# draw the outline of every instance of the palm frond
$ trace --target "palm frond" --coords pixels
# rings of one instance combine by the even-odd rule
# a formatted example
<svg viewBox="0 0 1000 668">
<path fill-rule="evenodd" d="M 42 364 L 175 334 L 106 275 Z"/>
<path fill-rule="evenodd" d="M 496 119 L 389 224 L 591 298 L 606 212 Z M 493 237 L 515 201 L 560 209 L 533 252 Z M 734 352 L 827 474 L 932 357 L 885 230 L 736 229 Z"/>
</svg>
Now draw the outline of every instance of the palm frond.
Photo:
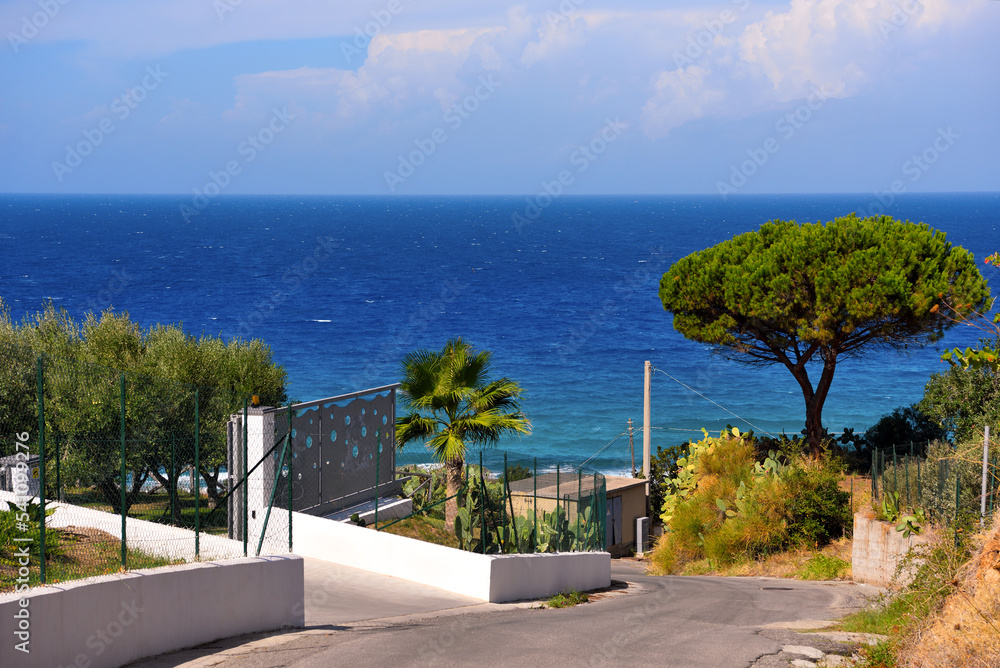
<svg viewBox="0 0 1000 668">
<path fill-rule="evenodd" d="M 412 412 L 397 420 L 397 440 L 402 444 L 411 440 L 424 440 L 440 461 L 462 461 L 469 444 L 494 445 L 505 435 L 530 434 L 530 423 L 520 410 L 519 401 L 521 386 L 507 377 L 492 381 L 488 379 L 492 357 L 490 351 L 475 351 L 471 345 L 457 337 L 447 342 L 441 351 L 418 350 L 404 356 L 401 388 L 404 400 Z"/>
</svg>

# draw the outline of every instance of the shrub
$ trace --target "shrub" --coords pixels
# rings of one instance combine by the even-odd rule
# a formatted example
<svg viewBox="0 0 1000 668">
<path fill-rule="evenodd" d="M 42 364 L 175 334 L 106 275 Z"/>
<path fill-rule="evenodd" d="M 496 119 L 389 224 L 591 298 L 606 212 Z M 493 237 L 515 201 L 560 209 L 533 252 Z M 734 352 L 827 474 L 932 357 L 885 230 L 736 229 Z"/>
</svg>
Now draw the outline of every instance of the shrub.
<svg viewBox="0 0 1000 668">
<path fill-rule="evenodd" d="M 666 530 L 653 552 L 652 562 L 660 572 L 677 572 L 688 562 L 706 559 L 713 563 L 726 564 L 761 557 L 798 545 L 821 546 L 844 534 L 851 521 L 850 496 L 838 488 L 840 469 L 834 458 L 818 462 L 804 455 L 789 459 L 772 450 L 758 463 L 752 435 L 733 430 L 716 438 L 708 437 L 689 446 L 690 454 L 677 460 L 676 476 L 666 479 L 662 516 Z"/>
<path fill-rule="evenodd" d="M 849 533 L 853 525 L 853 518 L 850 506 L 850 494 L 837 487 L 841 475 L 830 466 L 804 464 L 791 469 L 784 482 L 794 493 L 790 494 L 788 534 L 791 542 L 811 546 L 824 545 Z"/>
</svg>

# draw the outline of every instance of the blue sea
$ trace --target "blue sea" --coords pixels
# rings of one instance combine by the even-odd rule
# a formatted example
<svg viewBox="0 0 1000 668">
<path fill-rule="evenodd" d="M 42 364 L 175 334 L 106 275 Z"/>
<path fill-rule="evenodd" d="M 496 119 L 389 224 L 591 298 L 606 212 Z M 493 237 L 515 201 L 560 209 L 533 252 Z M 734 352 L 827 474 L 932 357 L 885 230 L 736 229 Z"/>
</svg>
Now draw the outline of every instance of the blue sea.
<svg viewBox="0 0 1000 668">
<path fill-rule="evenodd" d="M 219 197 L 185 221 L 180 212 L 191 196 L 77 195 L 0 195 L 0 294 L 18 320 L 50 299 L 76 317 L 113 306 L 142 324 L 181 323 L 188 332 L 262 338 L 289 373 L 291 397 L 304 401 L 397 382 L 403 355 L 416 348 L 438 348 L 455 335 L 493 353 L 495 374 L 517 379 L 524 386 L 523 408 L 534 426 L 531 436 L 509 439 L 486 455 L 494 463 L 502 450 L 521 462 L 537 456 L 540 467 L 584 463 L 610 473 L 631 468 L 626 421 L 634 420 L 636 458 L 641 464 L 643 363 L 650 359 L 656 369 L 652 386 L 653 445 L 669 445 L 732 425 L 760 432 L 798 434 L 804 422 L 803 396 L 786 369 L 750 369 L 725 359 L 675 333 L 656 293 L 659 278 L 675 260 L 775 219 L 822 222 L 855 211 L 925 222 L 946 232 L 949 240 L 982 258 L 1000 248 L 1000 194 L 902 194 L 886 208 L 872 195 L 818 195 L 704 196 L 564 197 L 538 202 L 521 197 L 406 197 L 258 196 Z M 944 348 L 974 344 L 978 333 L 958 327 L 937 345 L 907 354 L 880 352 L 840 363 L 823 418 L 830 430 L 865 429 L 886 413 L 919 400 L 929 375 L 945 368 L 939 357 Z M 420 446 L 406 446 L 401 461 L 432 461 Z M 986 270 L 995 294 L 1000 286 L 1000 272 Z"/>
</svg>

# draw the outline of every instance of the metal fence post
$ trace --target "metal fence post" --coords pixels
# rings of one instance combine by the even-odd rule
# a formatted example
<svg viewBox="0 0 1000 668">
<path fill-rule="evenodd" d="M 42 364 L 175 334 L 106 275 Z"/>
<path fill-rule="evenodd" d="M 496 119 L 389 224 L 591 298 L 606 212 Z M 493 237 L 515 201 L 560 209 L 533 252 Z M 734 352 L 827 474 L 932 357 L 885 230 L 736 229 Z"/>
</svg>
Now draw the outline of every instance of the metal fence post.
<svg viewBox="0 0 1000 668">
<path fill-rule="evenodd" d="M 582 518 L 580 504 L 581 506 L 582 490 L 582 470 L 578 470 L 578 493 L 576 501 L 577 530 L 575 535 L 576 551 L 581 551 L 580 548 L 582 525 Z"/>
<path fill-rule="evenodd" d="M 127 539 L 126 534 L 127 524 L 126 501 L 126 397 L 125 375 L 123 371 L 120 375 L 120 500 L 121 522 L 121 565 L 123 570 L 127 570 Z"/>
<path fill-rule="evenodd" d="M 885 454 L 884 450 L 881 454 L 881 468 L 880 481 L 882 489 L 883 496 L 886 492 L 885 467 Z"/>
<path fill-rule="evenodd" d="M 591 496 L 591 509 L 592 511 L 591 520 L 588 524 L 588 551 L 593 551 L 597 546 L 599 524 L 597 515 L 598 515 L 597 480 L 597 473 L 595 470 Z M 593 536 L 593 543 L 590 537 L 591 533 Z M 593 523 L 593 531 L 590 530 Z"/>
<path fill-rule="evenodd" d="M 55 501 L 62 501 L 61 488 L 61 477 L 60 466 L 61 462 L 60 441 L 58 433 L 54 434 L 55 446 L 55 462 L 56 484 L 56 488 Z"/>
<path fill-rule="evenodd" d="M 906 500 L 907 506 L 909 509 L 910 505 L 909 475 L 909 458 L 904 456 L 904 469 L 905 473 L 906 495 Z"/>
<path fill-rule="evenodd" d="M 958 521 L 959 517 L 960 497 L 960 476 L 958 471 L 956 471 L 955 501 L 956 506 L 954 523 L 955 533 L 955 542 L 956 548 L 959 544 Z"/>
<path fill-rule="evenodd" d="M 893 464 L 894 468 L 893 473 L 893 483 L 894 487 L 893 490 L 898 496 L 898 470 L 897 457 L 896 446 L 894 442 L 893 447 Z M 898 504 L 898 497 L 897 502 Z"/>
<path fill-rule="evenodd" d="M 988 513 L 992 518 L 993 512 L 994 498 L 994 479 L 993 470 L 995 467 L 995 457 L 991 462 L 990 466 L 989 485 L 989 506 Z"/>
<path fill-rule="evenodd" d="M 46 559 L 46 522 L 44 473 L 45 469 L 45 442 L 44 393 L 44 355 L 39 355 L 37 362 L 37 392 L 38 414 L 40 489 L 39 499 L 40 503 L 39 516 L 40 548 L 40 583 L 45 585 L 46 581 L 45 563 Z"/>
<path fill-rule="evenodd" d="M 170 483 L 169 496 L 169 500 L 171 511 L 171 523 L 177 525 L 176 512 L 176 489 L 177 485 L 176 472 L 176 434 L 171 434 L 171 447 L 170 466 L 169 479 Z"/>
<path fill-rule="evenodd" d="M 921 476 L 921 461 L 919 456 L 916 461 L 917 465 L 917 489 L 916 493 L 917 497 L 917 503 L 920 504 L 921 500 L 922 493 Z"/>
<path fill-rule="evenodd" d="M 556 552 L 561 551 L 562 531 L 562 521 L 559 512 L 560 490 L 560 465 L 557 463 L 556 494 L 556 511 L 557 535 Z"/>
<path fill-rule="evenodd" d="M 195 389 L 195 436 L 194 468 L 191 473 L 192 479 L 192 483 L 191 487 L 195 490 L 195 556 L 196 560 L 200 558 L 200 431 L 199 398 L 199 390 Z"/>
<path fill-rule="evenodd" d="M 505 451 L 504 458 L 505 476 L 504 489 L 507 501 L 510 507 L 510 517 L 516 553 L 523 553 L 520 543 L 520 535 L 518 529 L 515 510 L 513 504 L 512 493 L 510 487 L 509 482 L 506 478 L 507 474 L 507 454 Z"/>
<path fill-rule="evenodd" d="M 288 497 L 288 546 L 289 552 L 292 552 L 293 546 L 292 523 L 293 519 L 293 484 L 292 480 L 293 468 L 293 450 L 292 427 L 292 404 L 290 400 L 288 407 L 288 427 L 287 436 L 289 440 L 288 473 L 287 495 Z"/>
<path fill-rule="evenodd" d="M 507 539 L 507 518 L 506 516 L 508 503 L 510 502 L 507 483 L 507 472 L 508 462 L 507 453 L 505 450 L 504 455 L 504 464 L 503 473 L 501 478 L 502 492 L 503 496 L 501 500 L 501 522 L 503 542 L 507 544 L 501 546 L 502 553 L 506 553 L 509 542 Z M 511 521 L 513 521 L 513 508 L 511 514 Z M 516 543 L 516 531 L 514 537 Z"/>
<path fill-rule="evenodd" d="M 534 457 L 533 470 L 533 533 L 534 551 L 537 552 L 538 548 L 538 531 L 537 508 L 537 456 Z"/>
<path fill-rule="evenodd" d="M 486 490 L 483 473 L 483 462 L 482 453 L 480 450 L 479 457 L 479 469 L 480 489 L 481 497 L 480 501 L 481 511 L 481 553 L 486 554 L 485 540 L 486 532 L 485 507 L 486 503 Z"/>
<path fill-rule="evenodd" d="M 244 556 L 247 556 L 248 537 L 248 490 L 249 482 L 248 467 L 248 401 L 246 397 L 244 399 L 243 422 L 243 461 L 242 472 L 244 476 L 243 485 L 242 529 L 243 539 L 243 550 Z M 200 488 L 198 491 L 200 496 Z"/>
<path fill-rule="evenodd" d="M 379 498 L 380 470 L 381 448 L 381 438 L 380 434 L 381 430 L 379 429 L 376 433 L 377 444 L 376 457 L 376 469 L 375 492 L 375 509 L 374 520 L 375 530 L 378 531 L 378 520 Z"/>
<path fill-rule="evenodd" d="M 871 486 L 871 492 L 873 501 L 877 499 L 877 492 L 876 475 L 877 471 L 876 466 L 876 452 L 873 447 L 872 452 L 872 461 L 869 474 Z"/>
<path fill-rule="evenodd" d="M 504 456 L 504 469 L 500 480 L 502 493 L 500 518 L 499 521 L 501 529 L 501 553 L 506 553 L 506 542 L 507 519 L 506 515 L 507 503 L 507 483 L 506 479 L 507 473 L 507 454 L 505 451 Z"/>
<path fill-rule="evenodd" d="M 988 467 L 989 437 L 990 429 L 988 425 L 984 428 L 983 454 L 982 463 L 982 478 L 981 501 L 981 508 L 980 527 L 983 526 L 986 513 L 986 505 L 987 483 Z"/>
</svg>

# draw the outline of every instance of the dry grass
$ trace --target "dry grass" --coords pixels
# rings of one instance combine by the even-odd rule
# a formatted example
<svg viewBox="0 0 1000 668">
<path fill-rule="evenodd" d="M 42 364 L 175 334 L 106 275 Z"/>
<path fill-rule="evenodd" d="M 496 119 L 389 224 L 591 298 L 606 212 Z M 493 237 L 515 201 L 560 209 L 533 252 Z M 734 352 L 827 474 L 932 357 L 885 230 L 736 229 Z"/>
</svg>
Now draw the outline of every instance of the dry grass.
<svg viewBox="0 0 1000 668">
<path fill-rule="evenodd" d="M 1000 667 L 1000 514 L 990 529 L 976 538 L 982 544 L 972 559 L 962 567 L 952 584 L 954 588 L 939 612 L 933 615 L 901 642 L 896 665 L 917 668 L 944 666 Z"/>
<path fill-rule="evenodd" d="M 874 517 L 872 502 L 871 487 L 871 480 L 869 476 L 855 475 L 847 475 L 838 484 L 841 490 L 851 492 L 852 497 L 851 500 L 852 514 L 861 513 L 870 518 Z"/>
<path fill-rule="evenodd" d="M 833 559 L 844 562 L 837 576 L 829 579 L 850 580 L 852 576 L 850 567 L 852 542 L 850 538 L 842 538 L 820 549 L 799 548 L 771 555 L 765 558 L 726 565 L 716 565 L 704 559 L 688 563 L 681 572 L 682 575 L 714 575 L 725 576 L 770 577 L 793 579 L 828 579 L 816 577 L 816 570 L 813 566 L 818 557 L 828 563 Z"/>
</svg>

